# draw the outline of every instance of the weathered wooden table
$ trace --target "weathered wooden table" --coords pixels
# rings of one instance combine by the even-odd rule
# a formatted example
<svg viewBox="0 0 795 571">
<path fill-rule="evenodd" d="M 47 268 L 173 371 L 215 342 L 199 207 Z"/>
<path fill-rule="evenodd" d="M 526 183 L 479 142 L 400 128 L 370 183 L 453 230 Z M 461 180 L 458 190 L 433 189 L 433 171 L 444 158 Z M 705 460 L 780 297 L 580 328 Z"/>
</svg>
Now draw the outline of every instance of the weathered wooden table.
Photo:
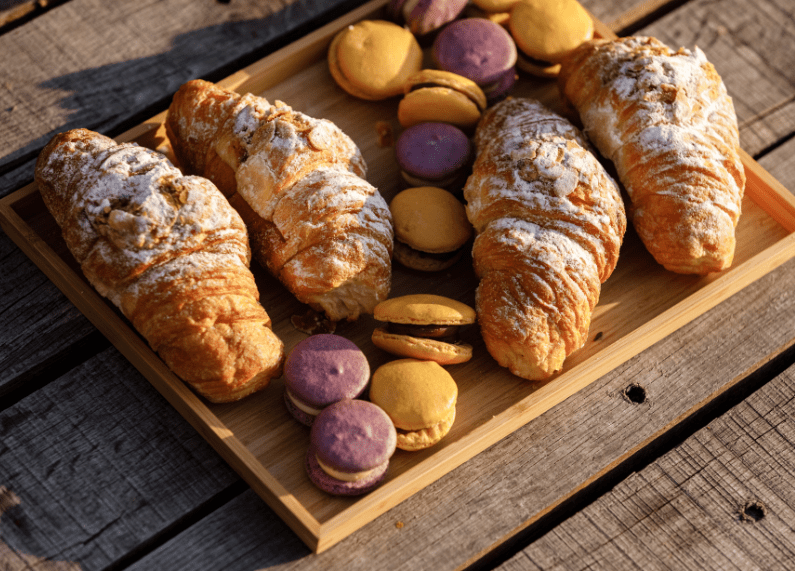
<svg viewBox="0 0 795 571">
<path fill-rule="evenodd" d="M 208 444 L 4 234 L 0 233 L 0 567 L 4 569 L 457 569 L 791 569 L 795 563 L 795 299 L 795 259 L 785 263 L 423 489 L 322 553 L 314 555 Z M 0 195 L 7 195 L 31 182 L 34 157 L 55 132 L 82 126 L 115 136 L 164 110 L 178 85 L 197 76 L 216 81 L 284 46 L 363 3 L 355 1 L 162 0 L 158 3 L 8 0 L 0 3 Z M 725 80 L 739 116 L 742 147 L 787 188 L 795 190 L 795 5 L 789 0 L 621 0 L 584 0 L 586 8 L 618 34 L 649 34 L 673 46 L 702 47 Z"/>
</svg>

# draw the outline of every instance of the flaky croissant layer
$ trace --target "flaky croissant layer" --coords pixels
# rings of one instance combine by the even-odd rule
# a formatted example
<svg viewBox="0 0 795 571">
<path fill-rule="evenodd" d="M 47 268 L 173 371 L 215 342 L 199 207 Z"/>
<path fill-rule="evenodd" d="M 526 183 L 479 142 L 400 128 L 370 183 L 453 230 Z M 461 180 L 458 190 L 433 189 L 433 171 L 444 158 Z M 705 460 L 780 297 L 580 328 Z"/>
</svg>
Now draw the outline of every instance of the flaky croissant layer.
<svg viewBox="0 0 795 571">
<path fill-rule="evenodd" d="M 91 285 L 120 309 L 174 373 L 213 403 L 237 400 L 266 386 L 270 379 L 280 375 L 284 355 L 283 344 L 272 331 L 270 318 L 259 302 L 259 294 L 249 267 L 250 253 L 247 232 L 242 220 L 211 181 L 194 176 L 186 177 L 162 155 L 134 144 L 116 144 L 113 140 L 83 128 L 56 135 L 38 156 L 35 177 L 43 199 L 61 229 L 65 242 Z"/>
<path fill-rule="evenodd" d="M 615 269 L 627 222 L 619 189 L 590 150 L 587 142 L 573 125 L 534 100 L 514 97 L 494 106 L 485 113 L 475 132 L 477 157 L 464 190 L 468 218 L 478 232 L 473 247 L 474 268 L 480 280 L 476 296 L 477 317 L 486 347 L 497 362 L 522 378 L 544 380 L 562 368 L 564 360 L 586 342 L 592 312 L 599 299 L 601 285 Z"/>
<path fill-rule="evenodd" d="M 356 144 L 332 122 L 307 116 L 278 101 L 273 103 L 251 94 L 240 95 L 199 79 L 184 84 L 175 95 L 167 116 L 166 127 L 168 136 L 181 167 L 188 172 L 205 176 L 214 181 L 243 217 L 249 229 L 254 257 L 286 286 L 299 300 L 325 312 L 330 319 L 356 319 L 362 313 L 371 313 L 376 304 L 386 298 L 390 290 L 393 229 L 388 205 L 377 190 L 365 180 L 366 165 Z"/>
<path fill-rule="evenodd" d="M 740 216 L 745 183 L 744 169 L 739 154 L 739 133 L 733 104 L 719 75 L 700 49 L 673 51 L 657 39 L 648 37 L 628 37 L 615 40 L 594 40 L 585 43 L 572 53 L 563 64 L 559 80 L 562 95 L 579 113 L 585 132 L 602 154 L 613 162 L 631 201 L 630 217 L 641 239 L 657 261 L 669 270 L 681 273 L 705 274 L 731 266 L 735 248 L 735 229 Z"/>
</svg>

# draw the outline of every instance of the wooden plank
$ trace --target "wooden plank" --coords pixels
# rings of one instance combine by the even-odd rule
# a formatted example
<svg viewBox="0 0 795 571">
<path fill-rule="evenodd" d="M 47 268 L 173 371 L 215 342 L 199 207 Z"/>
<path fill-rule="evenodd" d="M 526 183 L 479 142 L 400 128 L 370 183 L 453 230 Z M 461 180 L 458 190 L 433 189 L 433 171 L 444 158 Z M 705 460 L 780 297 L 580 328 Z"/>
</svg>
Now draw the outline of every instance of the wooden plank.
<svg viewBox="0 0 795 571">
<path fill-rule="evenodd" d="M 13 553 L 77 562 L 82 569 L 104 569 L 158 538 L 202 506 L 241 483 L 233 471 L 118 352 L 110 348 L 0 413 L 0 485 L 19 499 L 18 504 L 0 520 L 0 537 Z M 0 561 L 7 554 L 0 543 Z"/>
<path fill-rule="evenodd" d="M 362 2 L 355 0 L 314 1 L 310 0 L 243 0 L 232 3 L 173 0 L 144 4 L 130 0 L 107 3 L 72 0 L 0 36 L 0 75 L 3 79 L 0 96 L 0 196 L 32 179 L 33 162 L 38 152 L 54 133 L 75 127 L 86 127 L 108 134 L 115 134 L 165 108 L 171 95 L 183 82 L 196 77 L 223 77 L 288 41 L 296 31 L 303 33 Z"/>
<path fill-rule="evenodd" d="M 789 262 L 639 355 L 448 474 L 324 553 L 314 556 L 290 543 L 281 551 L 279 540 L 239 528 L 244 513 L 250 514 L 253 493 L 222 508 L 140 561 L 133 569 L 168 568 L 189 559 L 191 569 L 213 568 L 211 548 L 198 547 L 230 528 L 238 532 L 224 539 L 225 552 L 237 554 L 231 569 L 242 569 L 280 562 L 284 569 L 372 568 L 455 569 L 471 563 L 529 525 L 543 526 L 543 517 L 687 417 L 794 342 L 795 300 L 789 293 L 795 285 L 795 261 Z M 637 405 L 624 395 L 632 384 L 642 386 L 647 400 Z M 262 503 L 254 520 L 273 527 L 275 515 Z"/>
<path fill-rule="evenodd" d="M 640 472 L 633 474 L 609 492 L 530 545 L 500 567 L 504 571 L 547 569 L 608 569 L 615 570 L 675 568 L 685 570 L 767 569 L 789 569 L 795 557 L 795 456 L 795 365 L 791 367 L 756 392 Z"/>
</svg>

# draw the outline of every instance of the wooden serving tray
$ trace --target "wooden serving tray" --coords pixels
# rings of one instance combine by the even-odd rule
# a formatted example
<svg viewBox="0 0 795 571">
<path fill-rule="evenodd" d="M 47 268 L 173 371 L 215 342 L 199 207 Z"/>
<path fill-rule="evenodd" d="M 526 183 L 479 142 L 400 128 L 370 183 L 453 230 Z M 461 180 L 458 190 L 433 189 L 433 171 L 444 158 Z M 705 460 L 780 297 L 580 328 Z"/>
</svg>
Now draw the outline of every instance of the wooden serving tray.
<svg viewBox="0 0 795 571">
<path fill-rule="evenodd" d="M 593 319 L 588 344 L 568 359 L 562 372 L 546 383 L 528 382 L 499 367 L 486 350 L 475 326 L 465 334 L 475 351 L 471 362 L 447 367 L 459 386 L 456 424 L 446 438 L 435 447 L 419 452 L 396 451 L 384 484 L 366 496 L 352 499 L 333 497 L 316 489 L 305 475 L 303 465 L 309 431 L 289 416 L 282 402 L 283 380 L 275 380 L 267 389 L 240 402 L 226 405 L 209 405 L 177 379 L 119 313 L 89 286 L 64 244 L 58 228 L 32 184 L 0 200 L 0 223 L 5 231 L 91 321 L 114 344 L 314 551 L 322 551 L 635 355 L 795 255 L 795 201 L 789 192 L 746 154 L 742 154 L 748 180 L 741 219 L 737 231 L 737 249 L 732 269 L 705 277 L 685 276 L 669 273 L 655 263 L 629 228 L 617 268 L 604 286 Z M 380 17 L 387 0 L 376 0 L 220 82 L 225 87 L 282 100 L 309 115 L 333 120 L 358 143 L 369 165 L 369 179 L 389 201 L 402 187 L 391 147 L 379 147 L 375 122 L 388 120 L 397 136 L 400 128 L 396 118 L 397 99 L 383 102 L 365 102 L 346 95 L 331 79 L 324 56 L 334 33 L 359 19 Z M 436 274 L 409 272 L 395 263 L 392 296 L 431 291 L 473 305 L 477 280 L 467 257 L 447 271 Z M 277 281 L 254 265 L 262 303 L 272 317 L 275 332 L 284 340 L 287 352 L 306 335 L 292 326 L 291 317 L 306 311 Z M 339 323 L 336 332 L 356 342 L 368 356 L 373 370 L 393 357 L 374 347 L 369 338 L 376 323 L 368 315 L 353 323 Z M 166 150 L 162 113 L 118 138 Z M 555 83 L 522 77 L 513 94 L 535 97 L 556 110 L 560 107 Z M 597 21 L 597 33 L 605 38 L 614 34 Z"/>
</svg>

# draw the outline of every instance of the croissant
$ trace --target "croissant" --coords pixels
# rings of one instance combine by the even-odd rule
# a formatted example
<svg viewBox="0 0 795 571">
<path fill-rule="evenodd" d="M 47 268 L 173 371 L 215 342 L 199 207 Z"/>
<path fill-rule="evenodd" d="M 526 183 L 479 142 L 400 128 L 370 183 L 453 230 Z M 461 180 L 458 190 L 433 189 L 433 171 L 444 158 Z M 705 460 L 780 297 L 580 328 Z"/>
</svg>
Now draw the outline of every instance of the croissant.
<svg viewBox="0 0 795 571">
<path fill-rule="evenodd" d="M 486 347 L 495 360 L 514 374 L 530 380 L 544 380 L 562 368 L 564 360 L 586 342 L 592 313 L 599 298 L 602 283 L 610 276 L 616 265 L 627 222 L 619 188 L 595 157 L 583 136 L 572 124 L 533 99 L 509 98 L 487 110 L 477 127 L 474 137 L 477 155 L 464 189 L 467 214 L 477 233 L 472 252 L 475 272 L 480 280 L 476 292 L 477 317 Z"/>
<path fill-rule="evenodd" d="M 297 299 L 326 314 L 332 320 L 356 320 L 361 313 L 372 313 L 374 306 L 388 296 L 391 284 L 391 261 L 394 236 L 390 209 L 378 190 L 365 180 L 366 166 L 360 151 L 353 141 L 330 121 L 307 116 L 278 101 L 271 105 L 266 99 L 249 94 L 240 95 L 201 80 L 193 80 L 183 85 L 175 95 L 167 114 L 166 131 L 178 163 L 185 171 L 208 177 L 217 185 L 241 214 L 249 229 L 254 258 L 280 280 Z"/>
<path fill-rule="evenodd" d="M 37 159 L 35 179 L 44 202 L 62 231 L 63 239 L 91 285 L 118 307 L 173 372 L 211 402 L 232 402 L 267 386 L 270 380 L 281 375 L 284 352 L 282 341 L 272 331 L 270 318 L 258 301 L 259 294 L 249 267 L 250 253 L 247 232 L 242 220 L 211 181 L 197 177 L 186 177 L 161 154 L 131 143 L 117 144 L 111 139 L 86 129 L 77 129 L 56 135 L 45 147 Z"/>
<path fill-rule="evenodd" d="M 586 134 L 605 158 L 612 160 L 630 199 L 629 215 L 638 234 L 653 257 L 668 270 L 689 274 L 705 274 L 731 266 L 735 248 L 735 231 L 741 212 L 741 202 L 745 185 L 745 175 L 739 154 L 739 133 L 733 104 L 719 75 L 700 49 L 673 51 L 657 39 L 649 37 L 627 37 L 615 40 L 592 40 L 580 46 L 564 61 L 559 78 L 559 87 L 567 103 L 578 111 Z"/>
</svg>

